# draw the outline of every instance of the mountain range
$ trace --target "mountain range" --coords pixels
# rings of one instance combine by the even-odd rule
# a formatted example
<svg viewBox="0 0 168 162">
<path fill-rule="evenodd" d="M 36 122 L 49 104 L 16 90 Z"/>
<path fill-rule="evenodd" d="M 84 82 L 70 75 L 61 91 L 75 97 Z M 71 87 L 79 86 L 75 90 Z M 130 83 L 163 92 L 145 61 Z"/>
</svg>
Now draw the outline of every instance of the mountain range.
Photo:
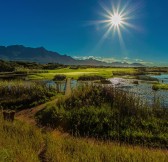
<svg viewBox="0 0 168 162">
<path fill-rule="evenodd" d="M 59 54 L 59 53 L 46 50 L 44 47 L 40 47 L 36 48 L 26 47 L 22 45 L 12 45 L 10 46 L 0 46 L 0 59 L 4 60 L 17 61 L 25 61 L 43 63 L 56 63 L 68 65 L 86 65 L 101 66 L 105 66 L 124 67 L 140 67 L 145 66 L 139 63 L 134 63 L 130 64 L 126 62 L 116 62 L 108 63 L 101 61 L 96 60 L 91 58 L 84 60 L 79 60 L 75 59 L 70 56 L 64 55 Z"/>
</svg>

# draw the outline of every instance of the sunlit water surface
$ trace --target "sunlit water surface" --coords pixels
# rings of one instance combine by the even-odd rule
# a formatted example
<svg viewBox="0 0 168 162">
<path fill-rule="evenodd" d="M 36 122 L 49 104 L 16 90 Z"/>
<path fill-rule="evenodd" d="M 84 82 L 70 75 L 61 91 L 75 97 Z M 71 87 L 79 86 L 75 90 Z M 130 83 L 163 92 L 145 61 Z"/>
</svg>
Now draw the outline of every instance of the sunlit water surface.
<svg viewBox="0 0 168 162">
<path fill-rule="evenodd" d="M 158 99 L 161 105 L 161 106 L 168 107 L 168 90 L 160 90 L 156 91 L 152 90 L 152 83 L 141 81 L 137 81 L 140 83 L 138 84 L 133 84 L 134 79 L 113 78 L 112 78 L 110 78 L 111 84 L 112 85 L 117 88 L 121 89 L 130 93 L 132 93 L 140 98 L 144 103 L 153 104 L 156 99 Z M 49 80 L 44 81 L 46 82 L 48 86 L 53 86 L 57 87 L 58 85 L 59 84 L 60 90 L 62 92 L 64 92 L 66 87 L 66 86 L 65 82 L 59 83 L 56 82 Z M 151 76 L 159 79 L 159 82 L 168 84 L 168 75 L 167 75 L 163 74 L 165 75 Z M 85 82 L 79 82 L 75 80 L 71 80 L 71 88 L 73 89 L 82 84 L 87 83 Z"/>
</svg>

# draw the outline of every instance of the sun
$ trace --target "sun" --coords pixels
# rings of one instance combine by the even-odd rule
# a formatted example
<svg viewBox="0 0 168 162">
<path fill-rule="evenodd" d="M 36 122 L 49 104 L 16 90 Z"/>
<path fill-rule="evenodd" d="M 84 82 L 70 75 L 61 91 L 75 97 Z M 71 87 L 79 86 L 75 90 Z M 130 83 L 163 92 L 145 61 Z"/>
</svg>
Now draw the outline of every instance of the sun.
<svg viewBox="0 0 168 162">
<path fill-rule="evenodd" d="M 139 29 L 134 23 L 134 19 L 137 19 L 137 17 L 136 13 L 139 8 L 139 4 L 130 4 L 129 0 L 123 4 L 120 3 L 121 1 L 118 2 L 118 4 L 112 4 L 107 6 L 101 1 L 100 0 L 100 5 L 103 10 L 100 10 L 100 13 L 101 19 L 94 21 L 91 22 L 91 24 L 94 24 L 100 29 L 99 27 L 103 27 L 101 28 L 106 30 L 99 42 L 101 43 L 105 40 L 109 39 L 109 35 L 112 35 L 113 38 L 115 38 L 115 34 L 117 34 L 119 39 L 120 44 L 124 46 L 125 43 L 124 42 L 122 35 L 126 30 L 126 32 L 130 31 L 127 29 L 131 28 L 135 30 L 139 30 Z"/>
<path fill-rule="evenodd" d="M 122 16 L 119 14 L 115 13 L 115 14 L 111 16 L 111 24 L 115 26 L 118 26 L 122 24 Z"/>
<path fill-rule="evenodd" d="M 99 9 L 99 16 L 98 20 L 90 21 L 89 20 L 88 25 L 95 25 L 97 31 L 100 31 L 101 28 L 103 32 L 104 32 L 101 38 L 98 42 L 98 43 L 97 47 L 102 45 L 103 44 L 105 40 L 110 40 L 114 41 L 114 39 L 118 41 L 119 39 L 119 42 L 122 48 L 125 49 L 125 43 L 123 38 L 123 34 L 125 37 L 126 33 L 125 35 L 126 31 L 129 35 L 130 31 L 128 30 L 132 29 L 137 31 L 141 31 L 141 27 L 136 25 L 137 21 L 136 20 L 138 17 L 137 13 L 138 11 L 142 6 L 141 2 L 133 3 L 132 4 L 130 0 L 125 0 L 124 2 L 120 0 L 115 4 L 114 4 L 112 0 L 108 0 L 112 2 L 107 4 L 109 5 L 104 5 L 106 4 L 102 1 L 99 2 L 101 9 L 100 11 Z M 115 38 L 119 37 L 118 38 L 118 39 Z"/>
</svg>

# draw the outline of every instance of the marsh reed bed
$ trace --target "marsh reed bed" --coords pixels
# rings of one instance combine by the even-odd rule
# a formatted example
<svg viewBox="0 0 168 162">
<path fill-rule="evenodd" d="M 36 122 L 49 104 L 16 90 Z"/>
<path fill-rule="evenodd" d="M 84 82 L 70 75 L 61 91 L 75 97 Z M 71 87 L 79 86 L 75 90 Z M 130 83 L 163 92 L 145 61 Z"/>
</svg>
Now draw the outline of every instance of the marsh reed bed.
<svg viewBox="0 0 168 162">
<path fill-rule="evenodd" d="M 76 136 L 83 137 L 92 137 L 105 140 L 111 140 L 119 142 L 120 144 L 127 143 L 135 145 L 139 145 L 151 147 L 168 148 L 168 124 L 167 120 L 168 114 L 168 109 L 158 106 L 158 103 L 149 106 L 143 102 L 138 96 L 115 88 L 111 86 L 85 85 L 79 87 L 74 91 L 70 97 L 60 99 L 56 105 L 49 106 L 45 109 L 37 114 L 37 121 L 42 125 L 48 125 L 55 128 L 60 128 L 71 133 Z"/>
<path fill-rule="evenodd" d="M 50 86 L 50 87 L 45 85 L 47 84 L 40 82 L 36 82 L 30 81 L 32 82 L 20 81 L 16 80 L 13 80 L 9 81 L 0 81 L 0 107 L 3 109 L 7 109 L 18 110 L 27 108 L 32 107 L 41 103 L 43 103 L 47 101 L 48 99 L 56 94 L 56 92 L 55 88 Z"/>
</svg>

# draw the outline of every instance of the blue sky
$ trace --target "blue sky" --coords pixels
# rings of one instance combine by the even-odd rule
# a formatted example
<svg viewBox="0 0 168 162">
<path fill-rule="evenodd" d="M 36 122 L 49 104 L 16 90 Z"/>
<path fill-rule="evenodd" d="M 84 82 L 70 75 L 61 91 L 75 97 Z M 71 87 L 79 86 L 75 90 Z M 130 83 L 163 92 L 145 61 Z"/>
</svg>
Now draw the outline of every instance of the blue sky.
<svg viewBox="0 0 168 162">
<path fill-rule="evenodd" d="M 110 9 L 112 5 L 116 5 L 119 0 L 0 0 L 0 45 L 9 45 L 20 44 L 32 47 L 38 47 L 42 46 L 49 50 L 56 51 L 62 54 L 66 54 L 78 58 L 86 57 L 85 58 L 91 57 L 108 61 L 119 61 L 121 60 L 131 62 L 146 62 L 151 64 L 151 62 L 164 65 L 168 65 L 168 17 L 167 19 L 168 12 L 167 8 L 168 4 L 168 0 L 129 0 L 129 2 L 128 9 L 136 6 L 135 10 L 130 14 L 134 15 L 134 20 L 128 20 L 131 24 L 135 26 L 135 29 L 127 28 L 128 30 L 121 29 L 122 36 L 124 41 L 124 47 L 120 42 L 118 36 L 115 31 L 111 31 L 109 35 L 100 43 L 104 34 L 108 30 L 103 25 L 91 23 L 95 21 L 104 19 L 103 12 L 105 12 L 100 4 L 102 3 Z M 128 1 L 128 0 L 121 0 L 121 9 Z M 114 32 L 114 35 L 110 34 Z"/>
</svg>

